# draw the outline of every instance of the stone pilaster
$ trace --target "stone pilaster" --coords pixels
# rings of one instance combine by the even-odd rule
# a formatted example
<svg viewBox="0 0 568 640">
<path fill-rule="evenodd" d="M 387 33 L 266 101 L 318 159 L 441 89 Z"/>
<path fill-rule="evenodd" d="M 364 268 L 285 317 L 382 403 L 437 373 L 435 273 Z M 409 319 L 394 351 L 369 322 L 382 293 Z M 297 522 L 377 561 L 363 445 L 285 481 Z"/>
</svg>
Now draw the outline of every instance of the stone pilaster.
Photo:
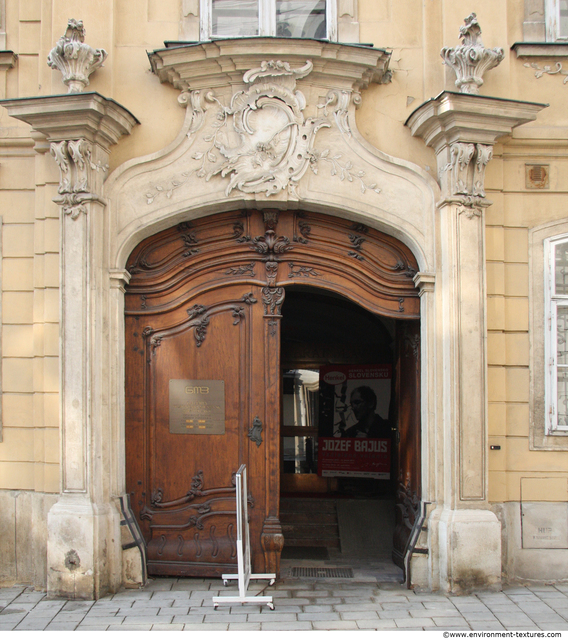
<svg viewBox="0 0 568 640">
<path fill-rule="evenodd" d="M 443 481 L 436 497 L 436 512 L 431 519 L 431 547 L 438 549 L 438 571 L 431 572 L 440 576 L 440 588 L 450 591 L 465 591 L 480 585 L 499 586 L 501 573 L 500 527 L 496 517 L 487 509 L 487 394 L 485 254 L 485 233 L 484 210 L 491 204 L 485 194 L 485 170 L 492 157 L 493 145 L 498 138 L 511 133 L 514 127 L 533 120 L 545 105 L 446 92 L 420 106 L 405 123 L 436 152 L 438 176 L 442 196 L 438 204 L 439 263 L 436 275 L 439 308 L 437 322 L 440 339 L 435 349 L 445 371 L 442 381 L 443 402 L 437 428 L 442 436 L 441 461 Z M 479 540 L 483 540 L 483 550 L 479 546 Z"/>
<path fill-rule="evenodd" d="M 60 170 L 60 181 L 55 202 L 61 206 L 60 357 L 61 483 L 59 499 L 48 514 L 48 533 L 47 582 L 49 595 L 92 600 L 121 584 L 120 514 L 112 500 L 125 484 L 108 466 L 108 449 L 116 437 L 116 417 L 110 414 L 111 392 L 107 375 L 110 346 L 107 341 L 95 340 L 93 326 L 108 327 L 107 301 L 104 294 L 109 282 L 102 282 L 103 274 L 108 271 L 104 231 L 106 208 L 102 185 L 107 174 L 110 148 L 138 122 L 126 109 L 96 93 L 84 93 L 1 101 L 10 115 L 31 125 L 35 136 L 42 133 Z"/>
</svg>

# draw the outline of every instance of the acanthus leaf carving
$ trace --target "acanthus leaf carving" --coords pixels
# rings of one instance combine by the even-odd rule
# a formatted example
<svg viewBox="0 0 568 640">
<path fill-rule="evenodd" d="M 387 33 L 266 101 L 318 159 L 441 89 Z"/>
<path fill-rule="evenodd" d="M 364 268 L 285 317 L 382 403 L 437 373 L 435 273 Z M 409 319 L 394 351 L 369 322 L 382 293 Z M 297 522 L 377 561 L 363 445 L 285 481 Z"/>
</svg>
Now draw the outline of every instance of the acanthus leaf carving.
<svg viewBox="0 0 568 640">
<path fill-rule="evenodd" d="M 262 297 L 266 316 L 280 315 L 281 309 L 281 305 L 284 303 L 285 291 L 283 287 L 262 287 Z"/>
<path fill-rule="evenodd" d="M 80 214 L 87 214 L 87 209 L 84 203 L 100 201 L 99 197 L 90 191 L 90 171 L 107 171 L 108 165 L 92 162 L 92 145 L 84 139 L 66 140 L 58 142 L 51 142 L 49 151 L 60 169 L 60 181 L 58 189 L 58 195 L 52 200 L 61 206 L 63 213 L 76 220 Z"/>
<path fill-rule="evenodd" d="M 490 145 L 486 145 L 476 144 L 476 160 L 474 168 L 472 195 L 484 198 L 485 194 L 484 184 L 486 167 L 493 155 L 493 147 Z"/>
<path fill-rule="evenodd" d="M 274 231 L 270 229 L 265 234 L 265 236 L 257 236 L 252 241 L 251 248 L 255 250 L 257 253 L 269 256 L 273 256 L 276 254 L 281 254 L 292 249 L 289 238 L 285 236 L 281 236 L 277 237 Z"/>
<path fill-rule="evenodd" d="M 440 176 L 443 189 L 447 194 L 446 201 L 455 203 L 459 205 L 459 214 L 465 213 L 470 219 L 476 216 L 480 216 L 482 208 L 488 206 L 489 201 L 485 200 L 485 188 L 484 184 L 486 167 L 492 157 L 493 151 L 492 145 L 477 144 L 462 142 L 455 142 L 450 147 L 450 162 L 441 171 Z"/>
</svg>

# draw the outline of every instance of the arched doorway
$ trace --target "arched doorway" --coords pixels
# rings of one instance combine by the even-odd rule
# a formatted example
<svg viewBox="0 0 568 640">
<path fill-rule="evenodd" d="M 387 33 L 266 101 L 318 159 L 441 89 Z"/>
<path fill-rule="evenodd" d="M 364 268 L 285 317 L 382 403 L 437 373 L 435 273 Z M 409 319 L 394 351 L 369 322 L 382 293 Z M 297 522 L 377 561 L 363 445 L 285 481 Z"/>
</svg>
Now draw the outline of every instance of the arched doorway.
<svg viewBox="0 0 568 640">
<path fill-rule="evenodd" d="M 218 575 L 236 564 L 233 474 L 241 463 L 248 464 L 251 541 L 254 571 L 278 571 L 284 540 L 279 514 L 281 458 L 282 390 L 281 328 L 287 290 L 299 292 L 297 282 L 306 282 L 329 298 L 348 300 L 366 313 L 389 319 L 392 330 L 393 405 L 391 417 L 396 475 L 393 491 L 398 514 L 392 555 L 402 565 L 407 552 L 420 501 L 419 410 L 419 299 L 412 279 L 418 270 L 414 256 L 400 241 L 362 225 L 317 213 L 264 211 L 235 211 L 177 225 L 138 244 L 126 265 L 132 276 L 125 295 L 126 394 L 126 482 L 131 504 L 146 541 L 149 573 L 176 575 Z"/>
</svg>

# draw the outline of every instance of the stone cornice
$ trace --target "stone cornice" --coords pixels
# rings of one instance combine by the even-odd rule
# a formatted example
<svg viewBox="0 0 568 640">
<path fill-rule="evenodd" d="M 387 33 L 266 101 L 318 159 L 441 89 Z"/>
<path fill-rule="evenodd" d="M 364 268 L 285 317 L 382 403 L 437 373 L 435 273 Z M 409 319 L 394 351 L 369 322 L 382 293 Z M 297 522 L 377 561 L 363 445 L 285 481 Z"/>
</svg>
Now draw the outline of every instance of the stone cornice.
<svg viewBox="0 0 568 640">
<path fill-rule="evenodd" d="M 532 57 L 555 57 L 568 57 L 568 42 L 516 42 L 510 48 L 515 52 L 517 58 Z"/>
<path fill-rule="evenodd" d="M 12 51 L 7 50 L 5 51 L 0 51 L 0 68 L 5 69 L 5 70 L 14 67 L 18 56 Z"/>
<path fill-rule="evenodd" d="M 280 38 L 247 38 L 241 39 L 219 40 L 160 49 L 148 54 L 152 70 L 162 82 L 167 82 L 180 91 L 195 90 L 210 90 L 240 83 L 244 72 L 261 65 L 266 60 L 284 60 L 295 67 L 301 67 L 308 59 L 314 64 L 310 82 L 325 89 L 353 90 L 359 91 L 372 83 L 384 83 L 390 81 L 389 63 L 391 53 L 383 49 L 302 39 L 300 47 L 298 39 Z"/>
<path fill-rule="evenodd" d="M 544 104 L 475 95 L 471 95 L 445 91 L 424 103 L 414 110 L 405 123 L 411 130 L 413 136 L 421 137 L 427 145 L 434 148 L 437 154 L 443 147 L 456 142 L 463 142 L 493 145 L 498 138 L 510 134 L 515 127 L 535 120 L 538 113 L 548 105 Z"/>
<path fill-rule="evenodd" d="M 27 123 L 35 130 L 45 135 L 49 141 L 57 141 L 81 138 L 102 145 L 106 150 L 124 135 L 130 133 L 133 127 L 138 121 L 130 112 L 118 103 L 95 92 L 0 100 L 0 105 L 6 108 L 10 116 Z"/>
<path fill-rule="evenodd" d="M 420 298 L 425 293 L 434 291 L 435 283 L 435 274 L 427 272 L 419 272 L 414 276 L 413 280 L 420 293 L 419 294 Z"/>
</svg>

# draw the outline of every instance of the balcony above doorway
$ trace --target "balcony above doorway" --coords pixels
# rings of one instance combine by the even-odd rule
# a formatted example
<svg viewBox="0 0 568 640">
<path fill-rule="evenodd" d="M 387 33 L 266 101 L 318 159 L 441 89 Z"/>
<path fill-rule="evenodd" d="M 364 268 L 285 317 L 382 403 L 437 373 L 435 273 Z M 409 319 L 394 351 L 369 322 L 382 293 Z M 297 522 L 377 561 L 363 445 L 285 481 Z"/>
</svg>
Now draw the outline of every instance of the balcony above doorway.
<svg viewBox="0 0 568 640">
<path fill-rule="evenodd" d="M 309 83 L 318 86 L 320 92 L 335 89 L 347 91 L 360 91 L 372 83 L 382 84 L 390 82 L 391 74 L 388 68 L 391 52 L 386 49 L 302 39 L 263 37 L 253 38 L 220 40 L 191 44 L 182 44 L 157 50 L 148 55 L 152 69 L 162 82 L 167 82 L 180 91 L 213 90 L 242 83 L 243 74 L 249 70 L 260 67 L 263 62 L 273 60 L 286 61 L 292 68 L 303 67 L 309 59 L 313 65 L 313 71 L 308 75 Z"/>
</svg>

